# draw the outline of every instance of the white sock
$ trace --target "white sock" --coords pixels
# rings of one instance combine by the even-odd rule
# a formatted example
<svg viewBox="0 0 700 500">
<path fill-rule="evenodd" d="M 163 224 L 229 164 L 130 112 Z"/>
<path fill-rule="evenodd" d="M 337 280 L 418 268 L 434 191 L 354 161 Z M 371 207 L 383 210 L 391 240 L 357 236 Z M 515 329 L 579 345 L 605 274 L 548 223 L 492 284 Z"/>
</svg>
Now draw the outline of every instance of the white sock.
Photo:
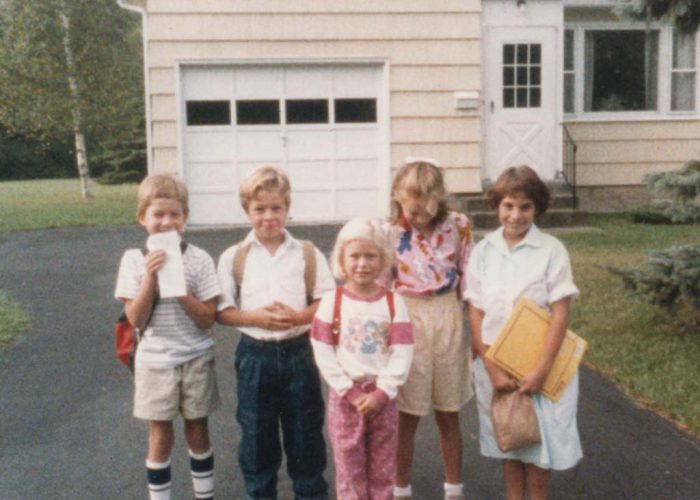
<svg viewBox="0 0 700 500">
<path fill-rule="evenodd" d="M 444 485 L 444 490 L 446 495 L 455 495 L 453 496 L 463 495 L 463 485 L 462 483 L 458 484 L 452 484 L 445 482 Z"/>
<path fill-rule="evenodd" d="M 400 487 L 395 485 L 393 491 L 394 496 L 403 497 L 408 497 L 412 496 L 412 488 L 410 484 L 405 487 Z"/>
<path fill-rule="evenodd" d="M 148 460 L 146 461 L 149 496 L 149 500 L 170 500 L 171 496 L 171 474 L 170 459 L 169 461 L 162 463 L 153 462 Z"/>
<path fill-rule="evenodd" d="M 214 495 L 214 461 L 213 450 L 211 449 L 206 452 L 201 454 L 197 454 L 189 450 L 190 460 L 190 468 L 192 479 L 195 498 L 199 500 L 212 499 Z"/>
</svg>

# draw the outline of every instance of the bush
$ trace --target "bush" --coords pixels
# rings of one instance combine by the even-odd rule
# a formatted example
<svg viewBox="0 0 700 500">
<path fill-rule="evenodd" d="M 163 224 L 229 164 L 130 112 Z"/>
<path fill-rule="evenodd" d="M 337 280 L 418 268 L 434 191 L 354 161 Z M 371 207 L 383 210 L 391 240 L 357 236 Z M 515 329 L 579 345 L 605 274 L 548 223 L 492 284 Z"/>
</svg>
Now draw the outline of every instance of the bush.
<svg viewBox="0 0 700 500">
<path fill-rule="evenodd" d="M 634 222 L 655 223 L 672 223 L 687 224 L 700 222 L 700 161 L 693 160 L 685 163 L 681 169 L 677 171 L 648 174 L 645 179 L 650 190 L 657 193 L 667 193 L 672 196 L 672 200 L 661 200 L 653 202 L 650 207 L 639 209 L 633 212 L 633 218 Z"/>
<path fill-rule="evenodd" d="M 665 250 L 654 252 L 641 269 L 625 269 L 610 267 L 606 267 L 607 270 L 621 277 L 625 288 L 644 295 L 650 302 L 665 309 L 681 323 L 697 334 L 700 330 L 700 245 L 688 245 L 684 246 L 674 246 Z"/>
</svg>

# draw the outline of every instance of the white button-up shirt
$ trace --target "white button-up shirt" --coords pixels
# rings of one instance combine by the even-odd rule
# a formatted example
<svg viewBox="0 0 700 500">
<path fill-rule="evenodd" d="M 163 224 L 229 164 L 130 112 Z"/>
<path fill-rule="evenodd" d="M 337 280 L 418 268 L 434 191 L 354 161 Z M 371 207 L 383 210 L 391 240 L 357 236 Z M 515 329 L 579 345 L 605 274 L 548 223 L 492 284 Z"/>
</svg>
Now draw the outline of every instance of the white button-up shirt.
<svg viewBox="0 0 700 500">
<path fill-rule="evenodd" d="M 573 281 L 569 256 L 563 244 L 553 236 L 543 233 L 533 224 L 522 240 L 510 250 L 504 238 L 502 227 L 488 235 L 477 244 L 470 257 L 467 267 L 466 289 L 464 299 L 480 310 L 484 311 L 484 318 L 482 326 L 482 342 L 486 345 L 493 344 L 512 311 L 515 304 L 520 297 L 526 297 L 548 310 L 550 304 L 567 297 L 576 298 L 579 292 Z"/>
<path fill-rule="evenodd" d="M 296 310 L 301 310 L 307 307 L 304 273 L 305 265 L 302 245 L 286 230 L 284 242 L 273 255 L 262 245 L 252 230 L 242 242 L 229 248 L 223 252 L 219 260 L 217 272 L 223 293 L 217 309 L 221 311 L 229 307 L 237 307 L 245 311 L 257 309 L 276 302 L 281 302 Z M 266 341 L 278 341 L 293 338 L 309 330 L 310 325 L 301 325 L 282 331 L 274 331 L 252 326 L 242 326 L 237 328 L 242 332 L 256 339 Z M 335 283 L 324 255 L 316 248 L 316 280 L 313 294 L 313 298 L 319 298 L 326 292 L 335 289 Z M 246 245 L 249 241 L 251 245 L 246 258 L 242 284 L 240 288 L 240 301 L 237 295 L 237 288 L 233 274 L 233 263 L 235 252 L 239 245 Z"/>
</svg>

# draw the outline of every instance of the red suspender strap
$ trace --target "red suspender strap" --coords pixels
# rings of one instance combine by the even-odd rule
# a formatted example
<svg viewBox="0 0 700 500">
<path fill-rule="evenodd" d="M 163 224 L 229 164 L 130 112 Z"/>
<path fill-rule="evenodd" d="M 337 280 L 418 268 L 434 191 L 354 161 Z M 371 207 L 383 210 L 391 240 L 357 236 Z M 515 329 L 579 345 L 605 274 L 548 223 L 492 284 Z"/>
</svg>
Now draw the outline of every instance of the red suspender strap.
<svg viewBox="0 0 700 500">
<path fill-rule="evenodd" d="M 334 307 L 333 311 L 332 330 L 334 337 L 334 344 L 337 344 L 339 338 L 341 326 L 341 305 L 343 290 L 343 286 L 336 287 L 335 296 Z"/>
<path fill-rule="evenodd" d="M 390 322 L 393 323 L 395 314 L 394 297 L 394 295 L 392 291 L 387 291 L 387 299 L 390 315 Z"/>
</svg>

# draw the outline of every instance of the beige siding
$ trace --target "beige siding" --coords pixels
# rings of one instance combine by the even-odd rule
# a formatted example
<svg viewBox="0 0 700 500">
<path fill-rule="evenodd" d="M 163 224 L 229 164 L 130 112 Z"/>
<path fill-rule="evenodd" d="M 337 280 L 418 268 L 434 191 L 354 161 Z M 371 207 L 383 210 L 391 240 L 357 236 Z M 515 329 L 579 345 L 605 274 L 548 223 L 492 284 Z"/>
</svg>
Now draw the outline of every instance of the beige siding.
<svg viewBox="0 0 700 500">
<path fill-rule="evenodd" d="M 391 165 L 396 168 L 406 156 L 431 156 L 444 163 L 452 192 L 479 191 L 480 135 L 479 113 L 455 110 L 454 91 L 480 89 L 480 22 L 481 0 L 391 0 L 383 3 L 371 0 L 182 0 L 149 0 L 147 22 L 153 168 L 172 171 L 177 168 L 178 151 L 177 108 L 177 66 L 179 62 L 205 61 L 228 62 L 244 60 L 317 60 L 340 61 L 350 59 L 385 60 L 389 63 Z"/>
<path fill-rule="evenodd" d="M 155 147 L 153 150 L 153 160 L 156 171 L 160 173 L 179 173 L 179 164 L 177 148 L 169 148 Z"/>
<path fill-rule="evenodd" d="M 154 121 L 152 125 L 152 143 L 154 148 L 163 147 L 169 147 L 176 148 L 178 144 L 178 133 L 175 121 Z"/>
<path fill-rule="evenodd" d="M 578 146 L 577 161 L 577 182 L 584 186 L 620 185 L 635 185 L 643 183 L 643 175 L 653 172 L 678 169 L 685 160 L 700 157 L 700 120 L 689 121 L 603 122 L 568 123 L 567 127 Z"/>
<path fill-rule="evenodd" d="M 152 104 L 152 119 L 154 122 L 165 121 L 175 122 L 177 120 L 178 104 L 175 95 L 153 95 L 151 100 Z"/>
<path fill-rule="evenodd" d="M 448 16 L 441 14 L 354 14 L 338 15 L 321 14 L 317 15 L 241 14 L 197 14 L 181 15 L 165 14 L 152 16 L 149 21 L 149 35 L 156 40 L 298 40 L 302 34 L 306 40 L 330 40 L 405 39 L 409 40 L 454 39 L 464 38 L 465 30 L 469 33 L 479 33 L 479 17 L 471 14 L 454 13 Z"/>
<path fill-rule="evenodd" d="M 329 51 L 328 42 L 324 41 L 295 40 L 289 41 L 248 41 L 244 40 L 232 41 L 159 41 L 155 40 L 150 43 L 149 55 L 153 66 L 170 68 L 179 60 L 224 60 L 269 58 L 272 53 L 275 58 L 321 58 L 328 57 Z M 428 43 L 421 40 L 348 40 L 333 47 L 333 57 L 344 58 L 382 58 L 390 54 L 392 65 L 424 65 L 441 66 L 466 65 L 475 66 L 480 64 L 479 43 L 478 38 L 466 40 L 435 40 Z"/>
<path fill-rule="evenodd" d="M 409 12 L 417 13 L 438 11 L 446 13 L 453 12 L 457 13 L 467 11 L 477 12 L 481 7 L 481 0 L 393 0 L 382 2 L 375 0 L 258 0 L 192 0 L 188 1 L 158 0 L 148 0 L 148 12 L 159 13 L 307 13 L 327 13 L 332 12 L 341 14 L 351 12 L 363 12 L 367 13 L 386 12 L 404 13 Z"/>
</svg>

